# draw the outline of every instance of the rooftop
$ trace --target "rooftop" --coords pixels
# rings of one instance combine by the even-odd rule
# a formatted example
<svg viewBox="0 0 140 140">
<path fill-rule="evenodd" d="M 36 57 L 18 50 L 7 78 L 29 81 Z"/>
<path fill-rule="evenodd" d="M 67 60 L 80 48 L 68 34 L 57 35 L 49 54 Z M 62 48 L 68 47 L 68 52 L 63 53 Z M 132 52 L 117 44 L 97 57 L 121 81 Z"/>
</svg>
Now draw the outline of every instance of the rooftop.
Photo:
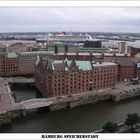
<svg viewBox="0 0 140 140">
<path fill-rule="evenodd" d="M 79 69 L 81 69 L 85 71 L 88 70 L 92 70 L 92 66 L 90 61 L 76 61 L 76 65 L 77 65 Z"/>
<path fill-rule="evenodd" d="M 131 47 L 131 48 L 135 48 L 140 49 L 139 44 L 138 46 L 136 45 Z"/>
<path fill-rule="evenodd" d="M 99 67 L 110 66 L 114 66 L 118 64 L 111 62 L 103 62 L 99 63 L 99 62 L 94 63 L 92 62 L 91 64 L 91 61 L 87 61 L 73 60 L 75 59 L 69 60 L 67 58 L 64 60 L 55 60 L 47 59 L 46 63 L 42 63 L 44 68 L 46 68 L 50 70 L 63 71 L 69 70 L 72 66 L 72 68 L 76 66 L 79 70 L 87 71 L 88 70 L 92 70 L 92 67 Z M 36 63 L 37 65 L 39 64 L 38 59 L 36 59 Z"/>
<path fill-rule="evenodd" d="M 136 58 L 140 58 L 140 53 L 139 53 L 134 56 Z"/>
<path fill-rule="evenodd" d="M 78 69 L 85 70 L 83 71 L 88 70 L 92 70 L 92 67 L 90 61 L 76 61 L 76 66 L 77 64 Z M 53 63 L 54 64 L 61 64 L 65 62 L 62 60 L 54 60 Z M 72 61 L 70 60 L 68 60 L 69 66 L 70 66 Z M 59 65 L 57 65 L 57 66 L 58 66 Z"/>
<path fill-rule="evenodd" d="M 131 57 L 132 56 L 126 57 L 112 57 L 114 56 L 106 57 L 105 55 L 104 60 L 106 62 L 117 62 L 123 65 L 125 65 L 131 63 L 131 62 L 134 63 L 139 61 L 139 58 Z"/>
<path fill-rule="evenodd" d="M 79 48 L 79 50 L 77 51 L 82 52 L 109 52 L 109 50 L 105 48 Z"/>
<path fill-rule="evenodd" d="M 10 52 L 7 54 L 7 58 L 17 58 L 18 54 L 14 52 Z"/>
<path fill-rule="evenodd" d="M 93 64 L 93 67 L 97 67 L 110 66 L 116 66 L 118 64 L 111 62 L 104 62 L 100 63 L 98 62 L 95 64 Z"/>
<path fill-rule="evenodd" d="M 47 54 L 51 55 L 55 53 L 52 51 L 34 51 L 32 52 L 21 52 L 20 55 L 23 56 L 37 55 Z"/>
</svg>

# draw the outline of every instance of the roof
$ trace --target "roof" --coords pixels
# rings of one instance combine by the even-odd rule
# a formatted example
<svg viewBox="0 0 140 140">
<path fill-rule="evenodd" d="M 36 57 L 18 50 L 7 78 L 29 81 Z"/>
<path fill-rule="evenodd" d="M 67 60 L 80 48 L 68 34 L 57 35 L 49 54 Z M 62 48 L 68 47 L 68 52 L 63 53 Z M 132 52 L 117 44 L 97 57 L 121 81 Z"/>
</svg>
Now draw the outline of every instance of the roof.
<svg viewBox="0 0 140 140">
<path fill-rule="evenodd" d="M 48 64 L 47 69 L 50 70 L 56 70 L 54 68 L 53 61 L 49 59 L 48 62 Z"/>
<path fill-rule="evenodd" d="M 106 48 L 95 48 L 89 47 L 85 47 L 83 48 L 79 48 L 79 50 L 109 50 Z"/>
<path fill-rule="evenodd" d="M 10 52 L 7 54 L 7 58 L 17 58 L 18 55 L 14 52 Z"/>
<path fill-rule="evenodd" d="M 77 65 L 79 69 L 81 69 L 85 71 L 88 70 L 92 70 L 92 66 L 90 61 L 76 61 L 76 65 Z"/>
<path fill-rule="evenodd" d="M 106 62 L 116 62 L 120 64 L 122 66 L 130 66 L 134 65 L 134 63 L 139 61 L 139 58 L 129 57 L 131 56 L 123 57 L 125 56 L 119 57 L 120 56 L 116 57 L 111 56 L 113 57 L 109 56 L 111 57 L 106 57 L 105 55 L 104 60 Z"/>
<path fill-rule="evenodd" d="M 38 54 L 36 57 L 35 63 L 37 66 L 40 60 L 40 58 Z"/>
<path fill-rule="evenodd" d="M 139 53 L 134 56 L 136 58 L 140 58 L 140 53 Z"/>
<path fill-rule="evenodd" d="M 26 56 L 39 55 L 46 54 L 51 55 L 55 53 L 51 51 L 35 51 L 33 52 L 21 52 L 21 56 Z"/>
<path fill-rule="evenodd" d="M 115 66 L 118 64 L 111 62 L 104 62 L 100 63 L 98 62 L 95 64 L 91 63 L 91 61 L 81 61 L 73 59 L 74 60 L 68 60 L 67 58 L 64 60 L 53 60 L 49 59 L 42 65 L 46 67 L 43 67 L 49 70 L 64 71 L 68 71 L 68 70 L 72 68 L 70 67 L 75 67 L 76 64 L 76 67 L 80 70 L 86 71 L 91 70 L 92 70 L 93 67 L 97 67 L 110 66 Z"/>
<path fill-rule="evenodd" d="M 135 65 L 135 63 L 131 61 L 127 60 L 123 60 L 125 61 L 119 61 L 119 64 L 122 66 L 131 66 Z"/>
<path fill-rule="evenodd" d="M 80 53 L 85 52 L 109 52 L 109 50 L 105 48 L 79 48 L 79 50 L 78 50 Z"/>
<path fill-rule="evenodd" d="M 67 68 L 65 69 L 68 70 L 66 69 L 70 67 L 70 63 L 66 57 L 64 61 L 64 62 Z"/>
<path fill-rule="evenodd" d="M 130 47 L 132 48 L 137 49 L 140 49 L 139 44 L 138 46 L 136 45 L 134 46 Z"/>
<path fill-rule="evenodd" d="M 100 63 L 98 62 L 95 64 L 93 64 L 93 67 L 97 67 L 110 66 L 116 66 L 118 64 L 111 62 L 104 62 Z"/>
<path fill-rule="evenodd" d="M 77 68 L 85 71 L 88 70 L 92 70 L 92 67 L 90 61 L 76 61 L 76 65 L 79 67 Z M 53 61 L 54 65 L 57 64 L 61 64 L 65 62 L 61 60 L 55 60 Z M 72 61 L 71 60 L 67 60 L 69 64 L 68 66 L 70 66 L 70 65 Z"/>
</svg>

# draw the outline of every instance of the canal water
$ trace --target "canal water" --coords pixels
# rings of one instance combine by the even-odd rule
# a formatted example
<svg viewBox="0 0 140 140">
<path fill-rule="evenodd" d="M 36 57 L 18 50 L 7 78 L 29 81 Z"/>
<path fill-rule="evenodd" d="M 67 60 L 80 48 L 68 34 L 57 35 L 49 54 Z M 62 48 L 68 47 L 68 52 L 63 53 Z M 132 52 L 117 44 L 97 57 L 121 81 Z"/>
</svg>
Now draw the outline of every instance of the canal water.
<svg viewBox="0 0 140 140">
<path fill-rule="evenodd" d="M 26 132 L 26 133 L 30 132 L 34 133 L 36 132 L 40 133 L 44 132 L 48 133 L 57 132 L 68 132 L 66 133 L 73 132 L 89 132 L 89 133 L 101 128 L 108 121 L 113 121 L 117 123 L 120 123 L 124 121 L 128 113 L 139 113 L 140 115 L 140 98 L 136 98 L 117 103 L 111 102 L 113 101 L 108 101 L 100 102 L 93 104 L 81 106 L 71 110 L 69 109 L 65 109 L 58 111 L 54 112 L 50 112 L 46 109 L 45 108 L 37 110 L 32 110 L 28 111 L 28 114 L 26 118 L 19 118 L 13 121 L 14 122 L 10 125 L 0 128 L 0 132 L 17 133 L 22 133 Z M 34 88 L 33 88 L 26 86 L 17 86 L 16 89 L 15 93 L 17 100 L 24 100 L 22 99 L 41 97 L 39 92 Z"/>
</svg>

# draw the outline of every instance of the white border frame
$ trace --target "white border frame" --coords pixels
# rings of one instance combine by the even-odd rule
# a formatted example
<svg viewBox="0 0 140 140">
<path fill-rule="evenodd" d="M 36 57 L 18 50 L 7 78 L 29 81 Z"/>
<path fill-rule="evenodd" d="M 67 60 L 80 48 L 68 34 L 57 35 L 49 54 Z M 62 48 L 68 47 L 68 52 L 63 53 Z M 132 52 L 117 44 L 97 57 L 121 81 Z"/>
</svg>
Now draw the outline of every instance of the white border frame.
<svg viewBox="0 0 140 140">
<path fill-rule="evenodd" d="M 27 2 L 28 1 L 24 1 L 18 0 L 20 1 L 14 1 L 11 0 L 7 1 L 0 1 L 0 8 L 1 6 L 10 7 L 14 7 L 18 6 L 23 7 L 43 7 L 47 6 L 56 7 L 68 7 L 66 6 L 71 7 L 97 7 L 95 6 L 104 7 L 134 7 L 132 6 L 139 7 L 140 5 L 140 1 L 128 1 L 128 0 L 118 1 L 114 0 L 116 1 L 111 0 L 113 1 L 102 1 L 104 0 L 100 1 L 89 1 L 91 0 L 85 1 L 77 1 L 79 0 L 74 1 L 64 0 L 66 1 L 62 0 L 64 1 L 60 0 L 62 1 L 57 0 L 53 1 L 54 0 L 50 1 L 31 1 L 31 0 Z"/>
</svg>

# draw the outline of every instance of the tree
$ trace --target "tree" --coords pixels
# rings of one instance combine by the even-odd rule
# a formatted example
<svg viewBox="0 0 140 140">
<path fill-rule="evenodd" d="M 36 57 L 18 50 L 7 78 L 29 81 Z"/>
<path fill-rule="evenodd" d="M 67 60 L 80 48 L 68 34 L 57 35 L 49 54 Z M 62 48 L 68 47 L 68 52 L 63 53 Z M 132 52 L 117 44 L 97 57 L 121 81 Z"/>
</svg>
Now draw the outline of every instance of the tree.
<svg viewBox="0 0 140 140">
<path fill-rule="evenodd" d="M 66 45 L 64 46 L 65 52 L 66 53 L 68 53 L 68 45 Z"/>
<path fill-rule="evenodd" d="M 137 123 L 140 123 L 140 117 L 137 113 L 133 113 L 131 114 L 127 114 L 127 119 L 126 117 L 125 123 L 127 126 L 131 126 L 132 130 L 132 132 L 135 132 L 134 127 Z"/>
<path fill-rule="evenodd" d="M 58 54 L 58 45 L 54 45 L 54 53 L 57 54 Z"/>
<path fill-rule="evenodd" d="M 103 132 L 108 133 L 114 133 L 118 131 L 119 130 L 117 124 L 112 122 L 107 122 L 103 127 Z"/>
</svg>

